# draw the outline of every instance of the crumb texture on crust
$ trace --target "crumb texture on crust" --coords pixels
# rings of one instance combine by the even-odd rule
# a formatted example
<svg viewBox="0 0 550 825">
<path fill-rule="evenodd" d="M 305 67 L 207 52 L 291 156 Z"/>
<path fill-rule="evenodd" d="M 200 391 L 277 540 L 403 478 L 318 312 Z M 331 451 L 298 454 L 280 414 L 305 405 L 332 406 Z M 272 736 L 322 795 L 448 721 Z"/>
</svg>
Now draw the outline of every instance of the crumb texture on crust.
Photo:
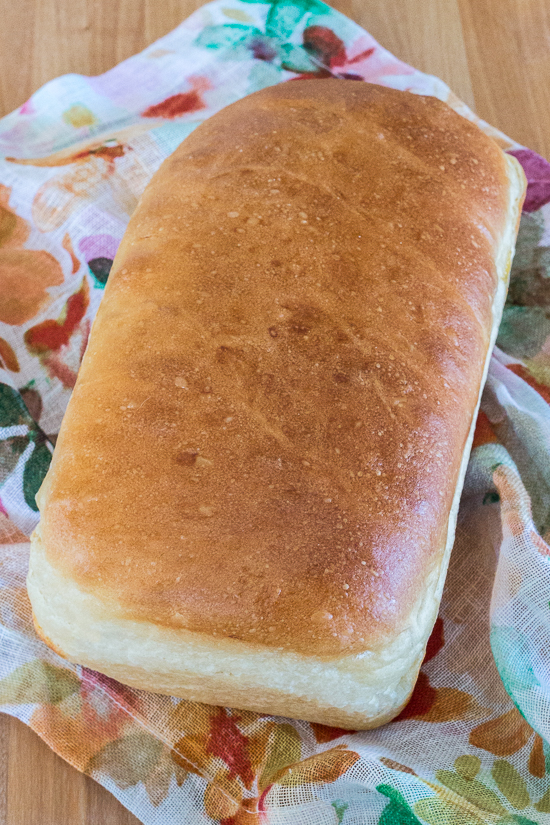
<svg viewBox="0 0 550 825">
<path fill-rule="evenodd" d="M 378 658 L 393 650 L 387 707 L 399 708 L 412 687 L 441 593 L 474 414 L 502 307 L 524 182 L 516 164 L 476 127 L 436 100 L 369 85 L 329 80 L 284 84 L 243 99 L 202 124 L 161 167 L 141 199 L 116 258 L 40 500 L 42 522 L 33 550 L 29 592 L 41 627 L 68 655 L 100 669 L 102 661 L 141 685 L 165 672 L 145 656 L 139 665 L 123 660 L 122 638 L 159 633 L 167 644 L 201 644 L 279 661 L 294 657 L 313 666 L 352 668 L 358 691 Z M 62 632 L 64 609 L 52 591 L 54 579 L 98 619 L 111 627 L 118 660 L 102 630 L 95 651 L 75 637 L 92 633 L 83 619 Z M 177 666 L 165 690 L 177 694 Z"/>
</svg>

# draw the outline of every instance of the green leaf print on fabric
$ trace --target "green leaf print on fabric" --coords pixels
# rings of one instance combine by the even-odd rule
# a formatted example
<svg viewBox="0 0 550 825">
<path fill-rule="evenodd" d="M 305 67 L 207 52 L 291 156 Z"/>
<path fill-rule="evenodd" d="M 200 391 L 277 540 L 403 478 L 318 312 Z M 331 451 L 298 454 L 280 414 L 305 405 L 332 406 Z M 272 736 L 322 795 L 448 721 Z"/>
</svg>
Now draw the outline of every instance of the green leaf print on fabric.
<svg viewBox="0 0 550 825">
<path fill-rule="evenodd" d="M 301 757 L 301 741 L 300 736 L 296 729 L 290 724 L 284 723 L 276 726 L 272 734 L 273 737 L 265 766 L 258 781 L 258 787 L 263 790 L 273 781 L 278 773 L 284 768 L 300 761 Z"/>
<path fill-rule="evenodd" d="M 497 342 L 498 346 L 511 355 L 518 358 L 530 358 L 538 353 L 550 333 L 550 247 L 546 246 L 539 246 L 544 233 L 544 220 L 541 210 L 534 213 L 522 213 L 510 278 L 510 285 Z"/>
<path fill-rule="evenodd" d="M 541 798 L 534 806 L 536 810 L 542 813 L 550 813 L 550 787 Z"/>
<path fill-rule="evenodd" d="M 550 334 L 550 322 L 547 311 L 541 307 L 531 306 L 507 306 L 504 310 L 496 344 L 504 351 L 517 358 L 530 358 L 538 353 Z"/>
<path fill-rule="evenodd" d="M 46 662 L 35 660 L 19 667 L 6 677 L 0 681 L 0 705 L 41 703 L 52 704 L 57 704 L 78 691 L 80 687 L 80 681 L 74 673 L 64 668 L 56 667 Z"/>
<path fill-rule="evenodd" d="M 522 271 L 531 268 L 533 261 L 534 253 L 543 236 L 544 228 L 544 221 L 541 211 L 530 213 L 523 212 L 521 216 L 511 273 L 511 280 Z"/>
<path fill-rule="evenodd" d="M 45 445 L 46 438 L 31 416 L 20 393 L 8 385 L 0 383 L 0 427 L 26 426 L 29 431 L 23 434 L 10 435 L 0 442 L 0 484 L 4 482 L 16 467 L 21 456 L 27 448 L 30 442 L 34 441 L 35 447 L 28 459 L 23 474 L 23 488 L 24 498 L 28 506 L 35 511 L 38 510 L 35 500 L 35 496 L 45 475 L 51 460 L 51 454 L 49 448 Z"/>
<path fill-rule="evenodd" d="M 140 733 L 129 734 L 106 744 L 91 760 L 87 768 L 86 773 L 102 772 L 112 778 L 118 787 L 125 789 L 145 780 L 154 770 L 161 756 L 164 747 L 163 743 L 148 733 Z"/>
<path fill-rule="evenodd" d="M 539 245 L 544 233 L 544 221 L 541 211 L 532 213 L 523 213 L 521 219 L 515 254 L 510 275 L 510 286 L 507 301 L 507 305 L 528 306 L 538 306 L 547 307 L 550 303 L 550 247 Z"/>
<path fill-rule="evenodd" d="M 250 94 L 266 87 L 266 86 L 273 85 L 280 79 L 280 71 L 279 67 L 265 61 L 257 60 L 251 69 L 248 79 L 249 84 L 246 92 Z"/>
<path fill-rule="evenodd" d="M 35 497 L 40 487 L 49 468 L 52 456 L 47 446 L 43 443 L 36 445 L 32 453 L 26 463 L 23 474 L 23 487 L 24 497 L 27 504 L 31 509 L 37 512 L 38 508 Z"/>
<path fill-rule="evenodd" d="M 475 778 L 479 772 L 481 767 L 481 761 L 478 757 L 469 755 L 459 756 L 455 761 L 454 766 L 457 773 L 464 779 L 469 781 Z"/>
<path fill-rule="evenodd" d="M 19 393 L 9 385 L 0 383 L 0 427 L 8 427 L 23 424 L 33 424 L 32 420 Z"/>
<path fill-rule="evenodd" d="M 235 23 L 231 24 L 215 25 L 206 27 L 196 39 L 195 44 L 200 47 L 212 49 L 232 48 L 246 40 L 252 36 L 261 36 L 262 34 L 258 29 L 242 24 Z"/>
<path fill-rule="evenodd" d="M 492 776 L 500 791 L 507 799 L 513 807 L 520 810 L 528 806 L 531 800 L 525 783 L 518 771 L 506 760 L 497 760 L 494 764 L 492 770 Z"/>
<path fill-rule="evenodd" d="M 517 702 L 517 694 L 537 687 L 539 683 L 530 664 L 531 658 L 527 640 L 519 631 L 512 627 L 500 627 L 496 626 L 491 629 L 490 641 L 493 654 L 501 677 L 505 687 L 510 696 Z"/>
<path fill-rule="evenodd" d="M 345 802 L 341 800 L 334 800 L 331 804 L 335 810 L 338 818 L 338 825 L 341 825 L 345 813 L 349 806 L 349 803 Z"/>
<path fill-rule="evenodd" d="M 28 438 L 25 436 L 17 436 L 0 442 L 0 484 L 4 482 L 10 474 L 15 468 L 19 460 L 20 456 L 26 448 L 28 443 Z"/>
<path fill-rule="evenodd" d="M 436 777 L 442 784 L 482 810 L 494 814 L 505 815 L 507 812 L 496 794 L 482 783 L 475 779 L 471 780 L 466 780 L 451 771 L 443 770 L 437 770 Z"/>
<path fill-rule="evenodd" d="M 412 810 L 403 796 L 395 789 L 388 785 L 380 785 L 376 787 L 377 791 L 387 797 L 390 801 L 382 813 L 378 825 L 422 825 Z"/>
<path fill-rule="evenodd" d="M 282 40 L 286 40 L 291 37 L 301 19 L 308 13 L 323 14 L 329 13 L 330 9 L 315 0 L 298 0 L 298 2 L 293 2 L 290 0 L 274 0 L 268 14 L 266 24 L 266 34 L 278 38 Z"/>
<path fill-rule="evenodd" d="M 488 819 L 482 819 L 473 813 L 462 808 L 441 800 L 435 797 L 432 797 L 421 800 L 414 805 L 415 812 L 429 825 L 487 825 Z"/>
<path fill-rule="evenodd" d="M 297 73 L 313 73 L 318 71 L 319 67 L 301 46 L 297 46 L 290 44 L 283 44 L 279 49 L 281 60 L 281 65 L 283 69 Z"/>
</svg>

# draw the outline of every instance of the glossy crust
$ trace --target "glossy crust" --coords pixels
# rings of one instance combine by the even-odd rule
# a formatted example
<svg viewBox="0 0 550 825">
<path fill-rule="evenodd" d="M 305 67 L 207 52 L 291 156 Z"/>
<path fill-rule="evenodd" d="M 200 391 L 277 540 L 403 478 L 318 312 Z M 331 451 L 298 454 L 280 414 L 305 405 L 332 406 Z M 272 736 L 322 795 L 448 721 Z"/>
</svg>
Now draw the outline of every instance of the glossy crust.
<svg viewBox="0 0 550 825">
<path fill-rule="evenodd" d="M 328 665 L 380 656 L 408 634 L 426 599 L 433 602 L 415 629 L 415 655 L 408 665 L 407 692 L 411 689 L 440 596 L 453 507 L 490 347 L 499 320 L 524 187 L 522 172 L 487 136 L 440 101 L 361 83 L 325 80 L 291 82 L 256 93 L 230 106 L 200 126 L 162 166 L 143 195 L 118 252 L 67 413 L 40 504 L 42 525 L 33 547 L 34 582 L 28 589 L 41 627 L 69 656 L 78 657 L 48 627 L 48 593 L 40 582 L 39 563 L 100 608 L 101 618 L 125 626 L 137 623 L 180 641 L 194 637 L 243 652 L 276 653 Z M 91 665 L 152 689 L 151 676 L 130 674 L 110 654 L 102 669 L 100 649 Z M 205 700 L 244 705 L 215 690 Z M 156 689 L 176 693 L 173 681 Z M 182 670 L 181 696 L 188 692 Z"/>
</svg>

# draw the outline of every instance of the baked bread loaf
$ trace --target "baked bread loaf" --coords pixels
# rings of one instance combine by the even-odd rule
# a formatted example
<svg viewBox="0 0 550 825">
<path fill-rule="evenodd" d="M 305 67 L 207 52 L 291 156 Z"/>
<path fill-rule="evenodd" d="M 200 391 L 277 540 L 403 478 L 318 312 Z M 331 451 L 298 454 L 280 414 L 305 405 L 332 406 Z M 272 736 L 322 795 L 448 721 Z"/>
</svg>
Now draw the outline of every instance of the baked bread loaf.
<svg viewBox="0 0 550 825">
<path fill-rule="evenodd" d="M 288 82 L 239 100 L 199 126 L 163 164 L 143 194 L 118 251 L 46 479 L 38 497 L 42 521 L 33 535 L 28 588 L 39 634 L 63 656 L 134 686 L 190 699 L 352 728 L 374 727 L 397 715 L 412 691 L 440 602 L 479 399 L 502 311 L 525 183 L 520 166 L 477 128 L 438 100 L 362 83 L 331 80 Z"/>
</svg>

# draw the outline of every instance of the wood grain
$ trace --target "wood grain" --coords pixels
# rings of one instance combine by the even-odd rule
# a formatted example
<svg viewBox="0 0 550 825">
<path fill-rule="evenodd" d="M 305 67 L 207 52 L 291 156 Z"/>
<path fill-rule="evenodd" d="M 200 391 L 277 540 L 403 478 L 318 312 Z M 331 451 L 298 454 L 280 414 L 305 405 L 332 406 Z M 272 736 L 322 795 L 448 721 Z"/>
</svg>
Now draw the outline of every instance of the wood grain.
<svg viewBox="0 0 550 825">
<path fill-rule="evenodd" d="M 335 0 L 332 5 L 364 26 L 391 52 L 422 70 L 439 76 L 484 118 L 520 142 L 550 158 L 550 5 L 547 0 Z M 17 107 L 45 82 L 63 73 L 99 74 L 173 29 L 201 4 L 198 0 L 17 0 L 0 0 L 0 117 Z M 0 715 L 0 825 L 135 825 L 138 821 L 101 787 L 63 762 L 31 731 L 15 719 Z"/>
<path fill-rule="evenodd" d="M 474 90 L 475 108 L 479 115 L 524 145 L 550 159 L 550 5 L 547 0 L 458 0 L 465 36 L 466 53 Z"/>
</svg>

